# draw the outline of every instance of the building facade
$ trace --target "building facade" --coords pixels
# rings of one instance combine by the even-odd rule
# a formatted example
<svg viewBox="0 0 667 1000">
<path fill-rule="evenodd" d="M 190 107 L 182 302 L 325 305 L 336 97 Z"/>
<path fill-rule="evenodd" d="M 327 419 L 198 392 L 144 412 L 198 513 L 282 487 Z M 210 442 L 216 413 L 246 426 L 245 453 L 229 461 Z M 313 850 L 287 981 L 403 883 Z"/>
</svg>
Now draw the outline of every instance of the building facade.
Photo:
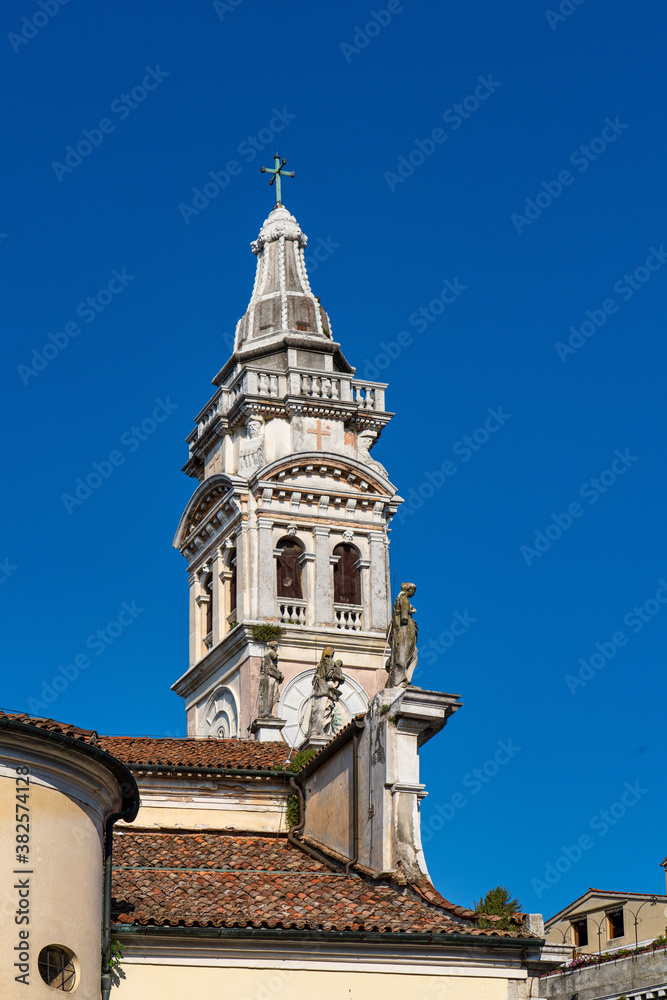
<svg viewBox="0 0 667 1000">
<path fill-rule="evenodd" d="M 626 893 L 589 888 L 584 894 L 545 922 L 545 929 L 548 940 L 569 945 L 574 957 L 590 955 L 649 945 L 661 935 L 667 935 L 667 895 L 659 894 Z"/>
<path fill-rule="evenodd" d="M 4 906 L 0 996 L 45 999 L 57 992 L 135 1000 L 231 995 L 238 1000 L 368 999 L 525 1000 L 539 997 L 539 976 L 564 962 L 569 946 L 545 941 L 541 915 L 518 914 L 507 928 L 448 900 L 432 885 L 421 840 L 420 805 L 427 791 L 420 779 L 419 748 L 439 734 L 461 706 L 457 694 L 421 690 L 410 683 L 417 657 L 412 584 L 404 584 L 392 608 L 389 589 L 388 524 L 401 501 L 384 468 L 369 453 L 389 419 L 383 384 L 359 380 L 334 339 L 329 318 L 310 288 L 303 257 L 306 238 L 295 219 L 278 203 L 252 245 L 258 267 L 248 310 L 237 326 L 234 354 L 214 379 L 215 393 L 197 417 L 185 471 L 198 482 L 173 541 L 189 562 L 189 666 L 173 688 L 186 702 L 187 739 L 101 736 L 48 720 L 0 715 L 0 791 L 5 815 L 13 815 L 16 768 L 28 766 L 36 776 L 33 855 L 39 860 L 35 952 L 18 946 L 27 967 L 23 983 L 12 966 L 17 928 L 11 918 L 12 891 Z M 13 885 L 15 858 L 3 851 L 4 885 Z"/>
</svg>

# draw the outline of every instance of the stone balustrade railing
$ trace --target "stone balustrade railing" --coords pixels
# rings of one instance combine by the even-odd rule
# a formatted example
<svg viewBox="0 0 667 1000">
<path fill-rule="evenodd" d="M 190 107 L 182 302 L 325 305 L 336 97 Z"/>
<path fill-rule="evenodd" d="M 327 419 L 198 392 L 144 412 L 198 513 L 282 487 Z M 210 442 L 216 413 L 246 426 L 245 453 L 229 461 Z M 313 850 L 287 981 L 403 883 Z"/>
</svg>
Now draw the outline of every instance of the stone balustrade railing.
<svg viewBox="0 0 667 1000">
<path fill-rule="evenodd" d="M 227 412 L 242 395 L 254 395 L 272 398 L 284 398 L 288 396 L 302 396 L 313 399 L 356 403 L 362 409 L 384 412 L 385 401 L 384 396 L 386 385 L 355 378 L 348 374 L 331 372 L 321 373 L 293 369 L 286 372 L 264 371 L 258 368 L 247 368 L 227 387 L 223 387 L 221 400 L 222 412 Z"/>
<path fill-rule="evenodd" d="M 213 419 L 228 412 L 242 397 L 249 396 L 278 400 L 293 396 L 322 401 L 353 403 L 361 410 L 383 412 L 385 408 L 385 384 L 357 379 L 348 374 L 335 372 L 317 373 L 296 369 L 283 372 L 263 370 L 259 368 L 244 368 L 229 385 L 223 386 L 196 419 L 196 427 L 188 439 L 191 444 L 200 439 Z"/>
<path fill-rule="evenodd" d="M 361 630 L 363 627 L 363 607 L 357 606 L 335 603 L 334 605 L 335 625 L 337 628 L 349 630 Z"/>
<path fill-rule="evenodd" d="M 279 617 L 282 624 L 295 624 L 306 625 L 307 602 L 302 600 L 283 598 L 279 598 L 278 603 Z"/>
</svg>

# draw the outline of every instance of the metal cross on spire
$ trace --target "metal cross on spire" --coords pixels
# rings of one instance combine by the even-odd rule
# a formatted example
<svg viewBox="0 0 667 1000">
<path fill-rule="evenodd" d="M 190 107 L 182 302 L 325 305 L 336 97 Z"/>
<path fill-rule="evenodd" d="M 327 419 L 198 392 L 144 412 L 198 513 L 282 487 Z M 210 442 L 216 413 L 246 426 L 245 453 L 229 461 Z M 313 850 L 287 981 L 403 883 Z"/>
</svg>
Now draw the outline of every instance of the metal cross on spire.
<svg viewBox="0 0 667 1000">
<path fill-rule="evenodd" d="M 286 158 L 281 160 L 277 153 L 274 156 L 274 168 L 261 167 L 261 173 L 268 173 L 273 175 L 269 181 L 271 187 L 276 182 L 276 194 L 277 196 L 276 205 L 282 205 L 281 194 L 281 178 L 284 176 L 294 178 L 295 171 L 288 172 L 288 171 L 283 172 L 283 168 L 286 163 Z"/>
</svg>

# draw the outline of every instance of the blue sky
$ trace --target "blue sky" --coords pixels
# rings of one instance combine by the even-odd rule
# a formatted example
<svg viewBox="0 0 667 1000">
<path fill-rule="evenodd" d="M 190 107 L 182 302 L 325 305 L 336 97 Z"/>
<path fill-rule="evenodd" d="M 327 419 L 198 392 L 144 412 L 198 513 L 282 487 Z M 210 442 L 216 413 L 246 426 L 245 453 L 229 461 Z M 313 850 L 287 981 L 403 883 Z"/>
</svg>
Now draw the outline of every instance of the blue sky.
<svg viewBox="0 0 667 1000">
<path fill-rule="evenodd" d="M 651 3 L 566 3 L 549 8 L 533 0 L 438 5 L 419 2 L 260 5 L 259 0 L 197 4 L 16 2 L 4 5 L 0 64 L 5 142 L 0 247 L 3 262 L 6 359 L 4 370 L 5 481 L 0 595 L 4 619 L 4 707 L 26 711 L 65 665 L 85 653 L 87 637 L 125 612 L 123 630 L 49 705 L 49 715 L 107 732 L 185 735 L 184 711 L 169 686 L 187 665 L 187 591 L 184 561 L 170 543 L 194 483 L 179 471 L 187 456 L 184 439 L 229 351 L 229 337 L 250 296 L 255 261 L 248 248 L 273 202 L 258 166 L 271 163 L 274 141 L 298 176 L 285 182 L 284 200 L 310 238 L 311 283 L 331 316 L 334 335 L 360 374 L 389 381 L 388 407 L 397 413 L 374 452 L 409 503 L 392 525 L 392 573 L 416 581 L 421 655 L 417 684 L 461 694 L 465 705 L 422 754 L 427 858 L 435 882 L 447 897 L 464 904 L 501 882 L 531 911 L 555 912 L 589 887 L 664 892 L 664 722 L 667 558 L 664 525 L 664 309 L 667 274 L 664 167 L 664 12 Z M 108 474 L 99 489 L 69 511 L 61 499 L 95 464 Z M 219 177 L 214 198 L 192 201 L 214 173 Z"/>
</svg>

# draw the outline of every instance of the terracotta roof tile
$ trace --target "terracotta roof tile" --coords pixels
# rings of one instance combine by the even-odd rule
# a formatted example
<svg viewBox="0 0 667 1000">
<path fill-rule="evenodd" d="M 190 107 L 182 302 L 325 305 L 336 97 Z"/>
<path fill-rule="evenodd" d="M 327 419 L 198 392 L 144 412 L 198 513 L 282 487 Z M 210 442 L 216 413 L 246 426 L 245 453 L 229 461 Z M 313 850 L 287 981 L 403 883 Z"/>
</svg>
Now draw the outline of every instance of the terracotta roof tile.
<svg viewBox="0 0 667 1000">
<path fill-rule="evenodd" d="M 7 719 L 21 724 L 56 733 L 94 745 L 99 745 L 98 735 L 96 731 L 79 728 L 71 724 L 59 722 L 52 719 L 16 713 L 8 713 L 0 711 L 0 720 Z"/>
<path fill-rule="evenodd" d="M 290 928 L 327 930 L 489 934 L 504 936 L 510 932 L 485 931 L 453 920 L 445 909 L 425 902 L 409 891 L 402 892 L 385 883 L 335 871 L 289 844 L 285 837 L 243 836 L 210 832 L 205 833 L 119 830 L 114 835 L 114 863 L 113 902 L 115 922 L 122 924 Z"/>
<path fill-rule="evenodd" d="M 161 737 L 99 736 L 99 747 L 134 769 L 140 769 L 142 765 L 163 765 L 170 768 L 209 768 L 213 770 L 235 769 L 244 770 L 282 770 L 286 763 L 289 751 L 288 745 L 281 741 L 262 743 L 252 740 L 220 739 L 177 739 Z"/>
</svg>

